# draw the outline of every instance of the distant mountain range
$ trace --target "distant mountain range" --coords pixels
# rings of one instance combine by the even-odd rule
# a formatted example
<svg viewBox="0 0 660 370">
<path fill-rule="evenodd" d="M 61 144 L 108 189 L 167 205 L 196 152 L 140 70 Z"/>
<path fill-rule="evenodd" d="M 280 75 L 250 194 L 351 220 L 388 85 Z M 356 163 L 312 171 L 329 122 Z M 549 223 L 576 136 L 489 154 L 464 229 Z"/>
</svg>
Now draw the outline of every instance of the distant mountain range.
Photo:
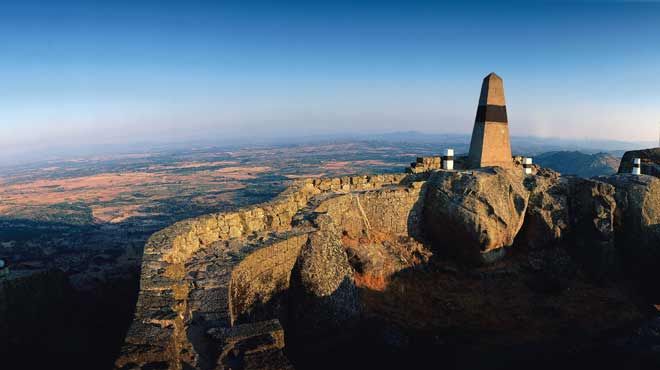
<svg viewBox="0 0 660 370">
<path fill-rule="evenodd" d="M 280 135 L 272 135 L 265 137 L 256 136 L 250 133 L 242 137 L 230 137 L 210 131 L 203 139 L 184 139 L 173 141 L 152 139 L 148 141 L 129 141 L 113 144 L 89 144 L 65 145 L 49 148 L 23 148 L 15 150 L 0 147 L 0 167 L 39 162 L 46 160 L 63 160 L 77 157 L 137 153 L 166 152 L 196 148 L 215 147 L 226 150 L 243 149 L 253 147 L 264 147 L 354 142 L 358 141 L 421 144 L 434 145 L 439 153 L 445 148 L 453 148 L 456 154 L 468 153 L 471 135 L 467 133 L 431 133 L 415 131 L 398 131 L 379 133 L 332 133 L 308 135 L 294 135 L 290 132 L 284 132 Z M 631 142 L 610 140 L 543 138 L 530 136 L 511 136 L 513 155 L 533 156 L 552 151 L 578 151 L 589 154 L 605 152 L 621 157 L 625 151 L 643 149 L 656 146 L 656 142 Z"/>
<path fill-rule="evenodd" d="M 547 167 L 566 175 L 575 175 L 587 178 L 602 175 L 609 175 L 617 172 L 620 161 L 620 158 L 608 153 L 587 154 L 577 151 L 557 151 L 553 152 L 549 152 L 538 155 L 534 158 L 534 162 L 543 167 Z"/>
<path fill-rule="evenodd" d="M 559 152 L 566 151 L 578 151 L 590 154 L 595 154 L 603 152 L 612 153 L 622 156 L 625 151 L 652 147 L 656 144 L 650 141 L 644 142 L 631 142 L 615 140 L 569 139 L 527 136 L 511 136 L 511 144 L 514 155 L 536 156 L 542 153 L 553 151 Z M 369 140 L 396 142 L 433 143 L 447 144 L 456 143 L 458 152 L 462 152 L 461 148 L 464 147 L 466 153 L 471 138 L 470 134 L 437 134 L 414 131 L 402 131 L 367 136 Z M 366 137 L 354 135 L 353 139 Z"/>
</svg>

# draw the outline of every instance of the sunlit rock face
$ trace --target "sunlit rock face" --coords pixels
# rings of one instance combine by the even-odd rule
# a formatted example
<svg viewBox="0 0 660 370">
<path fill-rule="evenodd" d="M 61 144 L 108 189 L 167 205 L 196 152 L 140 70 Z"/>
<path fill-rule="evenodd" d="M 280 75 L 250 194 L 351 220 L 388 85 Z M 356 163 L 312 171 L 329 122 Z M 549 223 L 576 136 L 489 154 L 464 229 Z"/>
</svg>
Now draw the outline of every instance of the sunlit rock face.
<svg viewBox="0 0 660 370">
<path fill-rule="evenodd" d="M 434 244 L 447 249 L 453 255 L 466 261 L 478 263 L 487 262 L 496 258 L 500 249 L 512 245 L 516 236 L 522 225 L 529 197 L 529 193 L 523 185 L 521 175 L 496 167 L 468 172 L 436 172 L 429 179 L 424 209 L 426 225 Z"/>
</svg>

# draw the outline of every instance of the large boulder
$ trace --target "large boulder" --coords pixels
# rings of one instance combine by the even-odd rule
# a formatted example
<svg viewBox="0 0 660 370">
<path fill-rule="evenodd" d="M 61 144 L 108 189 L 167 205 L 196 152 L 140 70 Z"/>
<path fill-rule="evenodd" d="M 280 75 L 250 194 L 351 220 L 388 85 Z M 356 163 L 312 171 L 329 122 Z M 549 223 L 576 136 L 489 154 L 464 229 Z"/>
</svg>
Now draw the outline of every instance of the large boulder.
<svg viewBox="0 0 660 370">
<path fill-rule="evenodd" d="M 598 277 L 605 277 L 618 272 L 619 261 L 615 245 L 614 218 L 616 207 L 614 196 L 614 189 L 611 185 L 598 181 L 569 176 L 564 178 L 557 172 L 547 169 L 540 169 L 536 175 L 527 177 L 524 182 L 530 193 L 524 224 L 516 241 L 516 245 L 531 250 L 560 247 L 564 248 L 576 258 L 587 271 Z"/>
<path fill-rule="evenodd" d="M 290 291 L 290 336 L 301 343 L 300 348 L 304 348 L 304 342 L 313 343 L 315 348 L 320 349 L 319 340 L 325 341 L 329 343 L 340 340 L 357 323 L 360 313 L 358 291 L 353 280 L 353 271 L 349 263 L 347 255 L 342 245 L 340 235 L 334 226 L 329 216 L 323 215 L 316 220 L 319 230 L 311 234 L 306 245 L 302 249 L 291 274 Z"/>
<path fill-rule="evenodd" d="M 536 176 L 530 176 L 525 179 L 525 186 L 529 189 L 530 194 L 523 227 L 517 239 L 517 243 L 531 250 L 539 249 L 557 245 L 565 240 L 570 227 L 569 206 L 570 186 L 569 179 L 561 177 L 560 173 L 547 169 L 540 169 Z"/>
<path fill-rule="evenodd" d="M 618 275 L 620 262 L 616 248 L 614 226 L 616 206 L 614 187 L 606 183 L 588 179 L 572 178 L 568 181 L 570 194 L 569 201 L 570 233 L 569 237 L 570 241 L 569 250 L 578 261 L 582 264 L 583 268 L 597 278 L 613 278 Z"/>
<path fill-rule="evenodd" d="M 625 174 L 620 174 L 600 179 L 611 184 L 616 188 L 616 201 L 617 205 L 616 220 L 616 231 L 618 248 L 622 254 L 626 270 L 640 277 L 656 290 L 655 295 L 660 296 L 660 291 L 656 283 L 660 277 L 660 179 L 646 175 L 641 176 Z"/>
<path fill-rule="evenodd" d="M 635 158 L 641 158 L 641 173 L 644 174 L 653 176 L 660 179 L 660 147 L 654 148 L 641 150 L 629 151 L 625 153 L 621 160 L 618 171 L 619 174 L 630 174 L 632 170 L 633 160 Z"/>
<path fill-rule="evenodd" d="M 426 232 L 432 238 L 435 245 L 466 262 L 479 264 L 492 261 L 502 255 L 502 248 L 513 244 L 515 238 L 522 225 L 528 201 L 529 193 L 522 184 L 522 174 L 496 167 L 472 171 L 452 172 L 443 171 L 434 173 L 429 179 L 424 210 Z"/>
</svg>

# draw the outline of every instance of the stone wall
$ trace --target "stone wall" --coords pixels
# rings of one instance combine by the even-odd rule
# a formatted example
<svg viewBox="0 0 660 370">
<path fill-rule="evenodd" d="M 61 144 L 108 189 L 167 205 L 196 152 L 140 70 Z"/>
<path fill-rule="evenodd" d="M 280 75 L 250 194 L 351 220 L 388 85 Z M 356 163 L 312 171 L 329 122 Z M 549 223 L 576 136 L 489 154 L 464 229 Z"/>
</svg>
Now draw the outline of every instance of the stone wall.
<svg viewBox="0 0 660 370">
<path fill-rule="evenodd" d="M 233 269 L 229 293 L 230 301 L 229 305 L 230 311 L 231 325 L 252 321 L 261 321 L 280 316 L 277 312 L 282 303 L 277 301 L 277 296 L 288 290 L 290 273 L 302 246 L 307 242 L 308 233 L 300 233 L 272 243 L 248 255 Z"/>
<path fill-rule="evenodd" d="M 456 256 L 477 256 L 481 264 L 501 259 L 505 247 L 526 246 L 536 254 L 550 250 L 568 247 L 567 257 L 585 268 L 607 275 L 616 240 L 627 240 L 623 234 L 649 233 L 635 248 L 645 259 L 657 252 L 657 177 L 620 175 L 604 182 L 569 178 L 563 179 L 556 173 L 534 167 L 532 176 L 523 176 L 516 162 L 513 171 L 495 168 L 466 171 L 433 171 L 429 173 L 313 179 L 296 182 L 273 201 L 234 212 L 208 215 L 180 222 L 153 235 L 145 246 L 140 291 L 135 316 L 116 366 L 122 369 L 179 369 L 254 368 L 276 359 L 278 368 L 290 368 L 284 353 L 283 333 L 304 333 L 299 328 L 325 327 L 347 333 L 346 326 L 334 324 L 352 321 L 357 314 L 355 287 L 366 287 L 376 295 L 387 291 L 387 275 L 429 260 L 421 235 L 424 227 L 438 255 L 456 247 Z M 644 221 L 617 226 L 617 213 L 625 212 L 625 218 Z M 297 325 L 301 316 L 310 319 L 310 324 Z M 330 312 L 324 321 L 314 312 Z M 543 243 L 532 243 L 528 238 L 540 239 Z"/>
<path fill-rule="evenodd" d="M 389 185 L 395 185 L 408 180 L 411 175 L 401 174 L 388 174 L 372 176 L 349 176 L 338 178 L 323 178 L 298 181 L 272 201 L 235 212 L 211 214 L 179 222 L 152 235 L 145 246 L 144 251 L 139 295 L 134 319 L 116 364 L 118 368 L 137 368 L 153 366 L 168 366 L 172 368 L 182 368 L 184 363 L 196 365 L 201 360 L 191 340 L 190 325 L 202 315 L 202 319 L 218 325 L 230 325 L 246 313 L 250 304 L 263 301 L 283 287 L 284 279 L 282 272 L 291 262 L 291 257 L 299 246 L 300 240 L 287 241 L 263 248 L 256 255 L 241 263 L 254 252 L 241 247 L 250 239 L 264 238 L 268 233 L 280 233 L 292 230 L 292 221 L 297 212 L 306 206 L 313 197 L 326 193 L 343 193 L 380 188 Z M 209 272 L 195 268 L 206 258 L 192 258 L 197 254 L 212 250 L 216 261 L 227 261 L 215 267 L 214 276 L 205 278 L 196 275 Z M 250 282 L 269 275 L 276 278 L 272 285 L 262 285 L 264 291 L 242 294 L 237 293 Z M 286 252 L 278 266 L 261 270 L 252 269 L 269 256 L 283 248 Z M 236 276 L 233 306 L 227 300 L 232 276 Z M 236 275 L 232 275 L 234 266 L 238 266 Z M 204 293 L 197 286 L 205 284 Z"/>
<path fill-rule="evenodd" d="M 420 200 L 422 189 L 422 182 L 416 182 L 410 187 L 389 188 L 378 191 L 368 191 L 350 194 L 338 195 L 326 200 L 319 205 L 315 212 L 326 212 L 341 229 L 353 237 L 359 237 L 363 234 L 373 230 L 385 233 L 412 235 L 417 235 L 421 232 L 419 223 L 421 215 L 421 204 Z"/>
<path fill-rule="evenodd" d="M 441 157 L 437 156 L 431 157 L 417 157 L 416 162 L 412 162 L 410 166 L 407 170 L 411 173 L 419 173 L 426 172 L 434 170 L 441 169 Z"/>
</svg>

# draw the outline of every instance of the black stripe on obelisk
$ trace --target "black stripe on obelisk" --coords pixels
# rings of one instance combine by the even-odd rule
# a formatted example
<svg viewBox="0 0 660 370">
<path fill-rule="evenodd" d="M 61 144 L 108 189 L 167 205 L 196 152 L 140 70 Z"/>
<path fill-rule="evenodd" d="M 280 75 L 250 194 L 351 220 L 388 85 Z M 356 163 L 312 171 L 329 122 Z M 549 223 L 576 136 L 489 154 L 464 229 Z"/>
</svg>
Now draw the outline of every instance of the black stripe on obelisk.
<svg viewBox="0 0 660 370">
<path fill-rule="evenodd" d="M 506 108 L 506 106 L 490 105 L 479 105 L 477 111 L 476 122 L 491 122 L 508 123 Z"/>
</svg>

